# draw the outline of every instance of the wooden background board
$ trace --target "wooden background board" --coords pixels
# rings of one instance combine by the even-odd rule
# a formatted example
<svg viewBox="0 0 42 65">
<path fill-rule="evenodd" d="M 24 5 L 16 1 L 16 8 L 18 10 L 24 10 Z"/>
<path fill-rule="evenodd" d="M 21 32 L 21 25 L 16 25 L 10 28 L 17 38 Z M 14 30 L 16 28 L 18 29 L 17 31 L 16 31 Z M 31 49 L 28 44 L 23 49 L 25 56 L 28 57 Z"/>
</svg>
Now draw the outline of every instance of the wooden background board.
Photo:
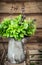
<svg viewBox="0 0 42 65">
<path fill-rule="evenodd" d="M 4 3 L 0 3 L 0 13 L 22 13 L 22 8 L 24 8 L 24 13 L 28 13 L 26 14 L 31 13 L 42 13 L 42 2 L 23 2 L 25 3 L 22 2 L 18 3 L 20 2 L 16 3 L 6 3 L 2 2 Z M 11 11 L 11 9 L 12 9 L 12 10 Z"/>
<path fill-rule="evenodd" d="M 14 16 L 14 18 L 20 14 L 22 14 L 22 9 L 24 9 L 24 16 L 25 14 L 27 21 L 30 17 L 32 19 L 36 19 L 37 31 L 36 29 L 35 35 L 29 38 L 25 38 L 24 45 L 24 49 L 27 53 L 27 60 L 25 65 L 29 62 L 28 61 L 30 61 L 30 63 L 34 65 L 34 64 L 37 65 L 42 65 L 42 0 L 0 0 L 0 23 L 4 18 L 8 17 L 13 18 Z M 0 50 L 4 51 L 3 50 L 5 46 L 6 51 L 8 47 L 8 41 L 9 39 L 4 38 L 0 38 Z M 6 64 L 10 65 L 10 63 L 6 62 Z M 29 59 L 28 56 L 28 50 L 29 52 Z M 22 65 L 25 63 L 21 63 L 23 64 L 19 64 Z M 1 58 L 1 57 L 0 56 L 0 58 Z M 11 63 L 11 65 L 12 65 L 12 64 Z"/>
<path fill-rule="evenodd" d="M 0 3 L 0 22 L 4 17 L 8 17 L 6 16 L 11 17 L 9 16 L 15 17 L 20 14 L 22 13 L 22 8 L 24 8 L 24 13 L 26 17 L 26 19 L 32 18 L 30 19 L 36 19 L 37 28 L 42 28 L 42 2 L 25 2 L 23 6 L 23 3 L 6 3 L 2 2 L 4 3 Z"/>
</svg>

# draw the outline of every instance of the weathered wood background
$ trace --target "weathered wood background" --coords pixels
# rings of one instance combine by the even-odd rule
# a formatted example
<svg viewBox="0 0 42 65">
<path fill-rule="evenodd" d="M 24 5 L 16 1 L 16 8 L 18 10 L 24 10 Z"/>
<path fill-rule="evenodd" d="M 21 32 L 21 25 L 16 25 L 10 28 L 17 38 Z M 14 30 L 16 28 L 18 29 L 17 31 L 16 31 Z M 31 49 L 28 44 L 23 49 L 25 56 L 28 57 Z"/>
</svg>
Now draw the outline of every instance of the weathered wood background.
<svg viewBox="0 0 42 65">
<path fill-rule="evenodd" d="M 15 17 L 18 16 L 19 14 L 22 14 L 22 9 L 24 9 L 24 14 L 26 16 L 26 19 L 32 18 L 31 19 L 36 19 L 36 25 L 37 25 L 37 29 L 35 35 L 31 37 L 29 39 L 28 38 L 25 40 L 25 44 L 24 45 L 26 52 L 27 55 L 26 55 L 26 62 L 23 63 L 18 65 L 24 65 L 25 64 L 25 65 L 27 64 L 27 65 L 42 65 L 42 0 L 0 0 L 0 23 L 5 17 Z M 3 56 L 4 56 L 3 50 L 4 51 L 4 48 L 7 49 L 7 46 L 8 44 L 7 43 L 8 43 L 8 40 L 7 39 L 0 38 L 0 64 L 2 64 L 1 62 L 3 62 L 3 60 L 4 59 Z M 7 62 L 4 65 L 13 65 Z M 3 55 L 2 55 L 3 52 Z M 4 47 L 3 47 L 4 46 Z M 29 54 L 29 55 L 28 55 Z M 1 57 L 2 56 L 2 57 Z M 13 64 L 14 65 L 14 64 Z"/>
</svg>

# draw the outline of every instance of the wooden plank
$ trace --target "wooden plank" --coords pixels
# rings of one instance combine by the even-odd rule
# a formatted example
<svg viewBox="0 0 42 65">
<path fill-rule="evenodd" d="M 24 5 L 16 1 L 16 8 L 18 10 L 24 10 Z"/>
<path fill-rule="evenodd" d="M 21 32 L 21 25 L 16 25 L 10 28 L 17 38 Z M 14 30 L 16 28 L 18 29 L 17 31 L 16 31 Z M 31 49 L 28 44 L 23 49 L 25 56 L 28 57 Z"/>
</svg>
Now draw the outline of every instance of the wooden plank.
<svg viewBox="0 0 42 65">
<path fill-rule="evenodd" d="M 42 13 L 42 2 L 36 2 L 38 3 L 34 2 L 28 2 L 20 3 L 22 2 L 18 3 L 12 3 L 14 4 L 10 3 L 0 3 L 0 13 L 22 13 L 22 9 L 24 9 L 24 13 Z"/>
<path fill-rule="evenodd" d="M 30 43 L 27 43 L 24 47 L 26 48 L 24 49 L 33 50 L 41 50 L 42 52 L 42 44 L 41 44 L 37 43 L 39 44 L 35 43 L 36 44 L 32 43 L 34 44 Z"/>
<path fill-rule="evenodd" d="M 35 57 L 35 55 L 38 56 L 42 55 L 42 50 L 41 52 L 38 50 L 28 50 L 31 58 L 34 54 Z"/>
<path fill-rule="evenodd" d="M 33 58 L 30 58 L 30 61 L 42 61 L 42 59 L 40 58 L 35 58 L 37 59 Z"/>
<path fill-rule="evenodd" d="M 25 10 L 27 14 L 28 12 L 31 13 L 42 13 L 41 10 L 42 12 L 42 4 L 41 6 L 42 2 L 39 2 L 35 3 L 37 2 L 33 2 L 31 3 L 25 3 Z M 27 5 L 28 5 L 28 6 L 27 7 Z"/>
<path fill-rule="evenodd" d="M 42 15 L 37 14 L 39 15 L 37 15 L 33 14 L 35 15 L 28 14 L 30 15 L 25 15 L 27 20 L 30 18 L 31 19 L 36 19 L 36 24 L 37 28 L 42 28 Z M 4 18 L 8 17 L 12 18 L 13 16 L 14 18 L 18 16 L 20 14 L 15 15 L 17 14 L 0 14 L 0 23 Z"/>
</svg>

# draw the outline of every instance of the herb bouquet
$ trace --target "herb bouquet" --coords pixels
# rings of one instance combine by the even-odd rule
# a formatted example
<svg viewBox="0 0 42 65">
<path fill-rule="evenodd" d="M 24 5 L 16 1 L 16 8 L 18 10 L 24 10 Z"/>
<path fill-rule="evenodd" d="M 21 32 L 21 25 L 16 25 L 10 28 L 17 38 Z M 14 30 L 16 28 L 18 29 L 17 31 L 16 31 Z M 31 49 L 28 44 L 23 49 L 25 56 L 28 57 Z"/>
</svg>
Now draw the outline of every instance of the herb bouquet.
<svg viewBox="0 0 42 65">
<path fill-rule="evenodd" d="M 12 19 L 8 18 L 4 19 L 0 24 L 0 37 L 6 37 L 11 39 L 9 39 L 8 50 L 8 55 L 7 53 L 9 61 L 12 63 L 19 63 L 24 61 L 25 57 L 25 56 L 22 43 L 22 39 L 26 36 L 30 36 L 34 35 L 34 34 L 36 30 L 36 26 L 34 20 L 30 19 L 31 20 L 22 19 L 22 15 L 20 15 L 17 17 Z"/>
</svg>

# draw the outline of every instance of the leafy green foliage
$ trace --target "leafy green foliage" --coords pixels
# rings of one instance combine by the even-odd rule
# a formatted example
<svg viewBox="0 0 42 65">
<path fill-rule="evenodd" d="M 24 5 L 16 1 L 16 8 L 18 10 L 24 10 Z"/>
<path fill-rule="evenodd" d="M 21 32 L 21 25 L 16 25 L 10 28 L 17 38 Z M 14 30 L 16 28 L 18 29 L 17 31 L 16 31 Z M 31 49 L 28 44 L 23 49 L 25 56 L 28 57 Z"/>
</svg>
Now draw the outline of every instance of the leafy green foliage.
<svg viewBox="0 0 42 65">
<path fill-rule="evenodd" d="M 11 19 L 7 18 L 3 20 L 0 24 L 0 36 L 3 37 L 12 37 L 17 40 L 22 40 L 20 39 L 24 38 L 24 36 L 29 36 L 34 35 L 34 34 L 36 30 L 36 26 L 34 21 L 32 20 L 26 20 L 22 21 L 22 16 L 20 14 L 19 16 L 14 19 L 15 18 Z"/>
</svg>

